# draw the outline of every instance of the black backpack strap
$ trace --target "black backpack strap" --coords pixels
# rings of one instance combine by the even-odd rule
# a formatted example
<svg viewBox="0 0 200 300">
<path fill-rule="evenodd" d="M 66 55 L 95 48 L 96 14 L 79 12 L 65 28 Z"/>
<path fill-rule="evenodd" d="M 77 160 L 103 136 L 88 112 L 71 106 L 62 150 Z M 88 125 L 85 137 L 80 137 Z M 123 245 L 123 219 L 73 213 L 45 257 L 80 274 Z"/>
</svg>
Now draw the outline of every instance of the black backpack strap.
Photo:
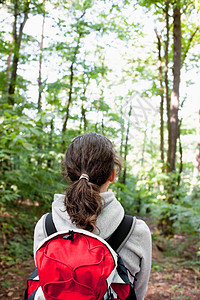
<svg viewBox="0 0 200 300">
<path fill-rule="evenodd" d="M 136 217 L 128 216 L 130 215 L 125 215 L 123 219 L 120 224 L 110 237 L 107 239 L 106 240 L 111 247 L 117 252 L 118 252 L 122 249 L 126 242 L 129 238 L 134 228 L 136 220 Z M 54 224 L 52 216 L 52 213 L 48 213 L 46 216 L 45 221 L 45 227 L 47 235 L 48 236 L 49 236 L 54 233 L 58 231 L 57 230 Z"/>
<path fill-rule="evenodd" d="M 128 216 L 130 215 L 125 215 L 123 219 L 120 224 L 110 237 L 107 239 L 106 240 L 111 247 L 117 252 L 118 252 L 122 249 L 126 242 L 129 238 L 134 228 L 136 220 L 136 217 Z"/>
<path fill-rule="evenodd" d="M 45 220 L 45 227 L 47 235 L 47 236 L 51 236 L 50 235 L 57 232 L 57 230 L 54 224 L 52 216 L 52 213 L 51 212 L 47 214 Z"/>
</svg>

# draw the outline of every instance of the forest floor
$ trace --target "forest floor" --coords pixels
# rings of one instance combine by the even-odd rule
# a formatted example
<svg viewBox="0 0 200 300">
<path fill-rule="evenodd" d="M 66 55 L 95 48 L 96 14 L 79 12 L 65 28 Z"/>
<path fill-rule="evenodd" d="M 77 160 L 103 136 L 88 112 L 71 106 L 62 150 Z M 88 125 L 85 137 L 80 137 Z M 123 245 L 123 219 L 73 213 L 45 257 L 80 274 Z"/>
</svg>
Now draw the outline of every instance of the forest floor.
<svg viewBox="0 0 200 300">
<path fill-rule="evenodd" d="M 145 299 L 145 300 L 154 299 L 156 300 L 161 299 L 175 299 L 173 300 L 182 299 L 188 300 L 193 299 L 200 299 L 200 271 L 198 266 L 187 260 L 187 253 L 186 257 L 182 256 L 179 257 L 175 256 L 167 256 L 158 250 L 157 246 L 153 246 L 153 251 L 152 268 L 150 277 L 149 286 Z"/>
<path fill-rule="evenodd" d="M 187 300 L 194 299 L 200 299 L 200 271 L 197 262 L 196 251 L 197 253 L 197 239 L 192 238 L 188 242 L 188 237 L 176 235 L 174 238 L 167 242 L 163 239 L 157 236 L 156 240 L 153 236 L 153 250 L 152 269 L 150 278 L 148 291 L 146 295 L 145 300 L 153 299 L 157 300 L 168 299 L 183 299 Z M 32 272 L 34 268 L 33 258 L 32 258 L 19 262 L 15 265 L 10 267 L 4 265 L 0 265 L 0 300 L 22 300 L 24 296 L 24 292 L 26 285 L 26 281 L 28 277 Z"/>
</svg>

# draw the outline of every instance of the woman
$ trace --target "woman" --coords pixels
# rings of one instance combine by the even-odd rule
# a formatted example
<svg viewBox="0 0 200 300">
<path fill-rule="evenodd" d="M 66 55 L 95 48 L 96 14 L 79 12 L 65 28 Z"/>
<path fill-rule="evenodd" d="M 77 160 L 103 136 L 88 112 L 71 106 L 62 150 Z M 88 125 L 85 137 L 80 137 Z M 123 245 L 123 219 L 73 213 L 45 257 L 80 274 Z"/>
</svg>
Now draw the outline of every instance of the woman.
<svg viewBox="0 0 200 300">
<path fill-rule="evenodd" d="M 70 230 L 77 228 L 85 229 L 105 239 L 109 237 L 115 230 L 121 222 L 124 216 L 124 209 L 115 197 L 114 193 L 108 190 L 110 183 L 114 181 L 116 176 L 116 171 L 121 169 L 121 163 L 115 152 L 112 144 L 105 136 L 92 132 L 84 135 L 80 135 L 73 139 L 66 152 L 65 157 L 65 164 L 67 176 L 71 180 L 71 184 L 67 190 L 65 195 L 55 194 L 52 206 L 52 214 L 54 223 L 57 231 Z M 133 232 L 119 254 L 122 258 L 126 267 L 136 278 L 135 287 L 135 292 L 138 300 L 143 300 L 147 289 L 151 265 L 151 235 L 148 227 L 144 221 L 137 219 Z M 45 216 L 43 216 L 36 225 L 34 236 L 34 256 L 42 241 L 47 237 L 44 224 Z"/>
</svg>

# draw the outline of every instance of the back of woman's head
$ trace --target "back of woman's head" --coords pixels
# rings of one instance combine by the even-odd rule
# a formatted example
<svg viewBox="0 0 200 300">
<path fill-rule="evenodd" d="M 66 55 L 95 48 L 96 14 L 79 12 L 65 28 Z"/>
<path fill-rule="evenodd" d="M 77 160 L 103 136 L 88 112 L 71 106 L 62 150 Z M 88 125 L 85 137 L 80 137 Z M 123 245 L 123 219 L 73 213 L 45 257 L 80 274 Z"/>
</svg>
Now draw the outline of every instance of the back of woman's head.
<svg viewBox="0 0 200 300">
<path fill-rule="evenodd" d="M 76 224 L 76 226 L 93 232 L 96 228 L 96 220 L 102 209 L 102 198 L 100 195 L 100 188 L 109 178 L 114 168 L 117 167 L 120 171 L 121 167 L 121 163 L 119 159 L 116 155 L 111 142 L 105 137 L 94 132 L 83 135 L 80 135 L 73 139 L 66 152 L 65 157 L 65 164 L 67 175 L 72 182 L 71 186 L 67 190 L 65 200 L 66 209 L 70 217 L 72 222 Z M 86 174 L 87 175 L 80 178 L 82 174 Z"/>
</svg>

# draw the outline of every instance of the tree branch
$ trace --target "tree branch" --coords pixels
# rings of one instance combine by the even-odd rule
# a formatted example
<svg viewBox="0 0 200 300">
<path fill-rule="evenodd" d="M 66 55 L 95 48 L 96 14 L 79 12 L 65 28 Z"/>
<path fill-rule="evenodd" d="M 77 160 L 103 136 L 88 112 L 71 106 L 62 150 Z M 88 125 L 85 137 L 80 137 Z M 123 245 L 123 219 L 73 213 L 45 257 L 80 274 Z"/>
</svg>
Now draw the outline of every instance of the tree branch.
<svg viewBox="0 0 200 300">
<path fill-rule="evenodd" d="M 181 66 L 182 67 L 188 53 L 190 48 L 190 46 L 195 36 L 199 29 L 199 27 L 198 25 L 188 41 L 188 43 L 184 54 L 183 54 Z"/>
</svg>

